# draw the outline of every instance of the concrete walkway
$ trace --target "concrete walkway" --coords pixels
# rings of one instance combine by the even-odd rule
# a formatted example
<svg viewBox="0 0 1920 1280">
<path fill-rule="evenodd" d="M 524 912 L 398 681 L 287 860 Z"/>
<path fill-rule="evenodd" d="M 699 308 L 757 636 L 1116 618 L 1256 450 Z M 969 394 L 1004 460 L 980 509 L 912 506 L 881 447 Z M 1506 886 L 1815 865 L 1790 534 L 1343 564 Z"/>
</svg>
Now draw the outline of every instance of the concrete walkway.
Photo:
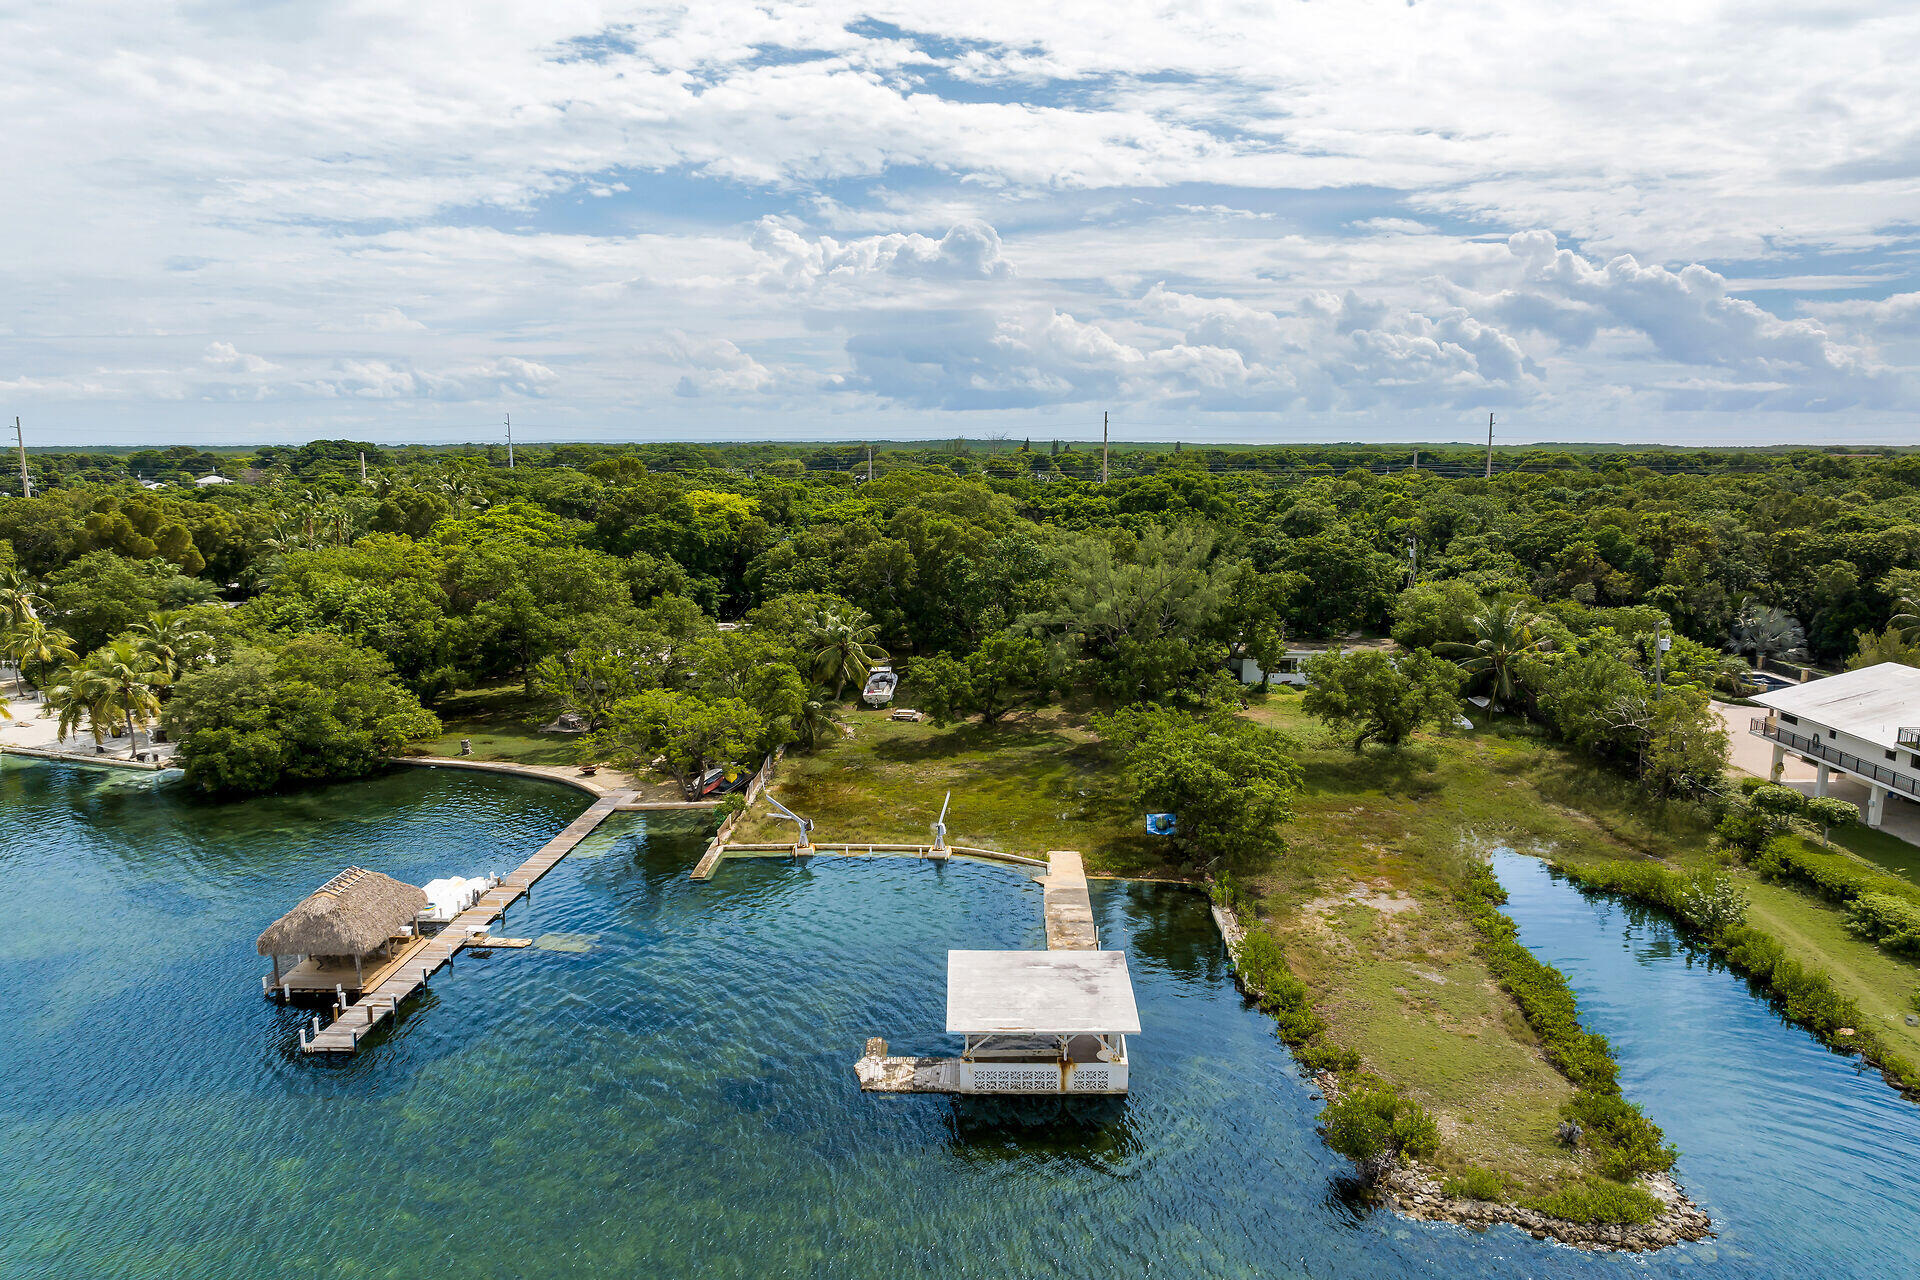
<svg viewBox="0 0 1920 1280">
<path fill-rule="evenodd" d="M 1053 850 L 1048 852 L 1048 873 L 1038 881 L 1043 887 L 1045 920 L 1049 950 L 1099 950 L 1099 941 L 1081 856 L 1075 851 Z"/>
</svg>

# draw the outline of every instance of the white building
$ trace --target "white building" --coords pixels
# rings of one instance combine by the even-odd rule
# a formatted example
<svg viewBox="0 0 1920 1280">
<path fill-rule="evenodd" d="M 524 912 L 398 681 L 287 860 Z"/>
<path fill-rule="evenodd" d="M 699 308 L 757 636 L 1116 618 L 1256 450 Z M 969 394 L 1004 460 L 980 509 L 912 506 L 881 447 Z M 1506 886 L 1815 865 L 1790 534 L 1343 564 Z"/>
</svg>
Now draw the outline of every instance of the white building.
<svg viewBox="0 0 1920 1280">
<path fill-rule="evenodd" d="M 1920 670 L 1897 663 L 1883 663 L 1756 696 L 1752 701 L 1769 709 L 1767 717 L 1753 719 L 1750 731 L 1773 744 L 1772 775 L 1777 780 L 1789 752 L 1816 768 L 1815 795 L 1825 796 L 1833 771 L 1857 778 L 1870 789 L 1865 821 L 1877 828 L 1883 821 L 1886 796 L 1892 792 L 1911 802 L 1920 802 Z"/>
<path fill-rule="evenodd" d="M 1395 643 L 1389 639 L 1348 639 L 1339 641 L 1299 643 L 1291 644 L 1277 665 L 1271 670 L 1263 670 L 1252 657 L 1237 656 L 1230 659 L 1229 664 L 1243 683 L 1251 685 L 1266 684 L 1283 684 L 1303 688 L 1307 683 L 1303 664 L 1310 658 L 1326 652 L 1343 652 L 1365 649 L 1391 649 Z"/>
<path fill-rule="evenodd" d="M 1141 1030 L 1124 951 L 1085 950 L 1015 951 L 949 951 L 947 1032 L 965 1036 L 964 1054 L 948 1064 L 951 1091 L 962 1093 L 1126 1093 L 1129 1087 L 1126 1036 Z"/>
<path fill-rule="evenodd" d="M 195 485 L 202 488 L 233 483 L 229 478 L 215 474 L 211 474 L 195 480 Z"/>
</svg>

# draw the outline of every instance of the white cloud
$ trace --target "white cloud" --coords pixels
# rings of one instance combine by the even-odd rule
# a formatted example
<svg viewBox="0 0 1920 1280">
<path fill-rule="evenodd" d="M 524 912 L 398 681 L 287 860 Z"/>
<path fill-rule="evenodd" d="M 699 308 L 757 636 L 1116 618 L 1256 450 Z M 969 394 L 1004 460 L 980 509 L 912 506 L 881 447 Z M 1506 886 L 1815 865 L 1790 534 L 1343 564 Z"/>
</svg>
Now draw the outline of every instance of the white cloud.
<svg viewBox="0 0 1920 1280">
<path fill-rule="evenodd" d="M 373 8 L 103 5 L 83 23 L 47 0 L 0 11 L 18 74 L 0 86 L 4 324 L 0 389 L 85 430 L 123 433 L 149 400 L 158 425 L 245 422 L 249 429 L 315 434 L 328 416 L 405 436 L 444 406 L 506 396 L 541 397 L 580 434 L 623 428 L 644 405 L 662 430 L 720 430 L 679 392 L 797 415 L 924 412 L 929 432 L 965 430 L 937 415 L 1127 401 L 1224 416 L 1290 407 L 1384 430 L 1485 402 L 1521 404 L 1542 433 L 1569 437 L 1659 407 L 1802 434 L 1818 414 L 1890 431 L 1911 425 L 1920 347 L 1913 208 L 1920 171 L 1920 9 L 1885 4 L 1547 7 L 1525 0 L 1450 7 L 1393 0 L 1162 8 L 887 3 L 518 5 L 440 0 Z M 1800 296 L 1857 280 L 1893 291 L 1878 302 Z M 680 354 L 630 359 L 674 330 Z"/>
</svg>

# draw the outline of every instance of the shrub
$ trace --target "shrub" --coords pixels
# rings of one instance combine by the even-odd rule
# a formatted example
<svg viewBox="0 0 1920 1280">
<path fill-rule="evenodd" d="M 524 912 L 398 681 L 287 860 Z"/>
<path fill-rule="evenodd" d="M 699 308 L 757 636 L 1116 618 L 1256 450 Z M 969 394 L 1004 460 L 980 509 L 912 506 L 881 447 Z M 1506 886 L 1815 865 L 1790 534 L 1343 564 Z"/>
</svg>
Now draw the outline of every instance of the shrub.
<svg viewBox="0 0 1920 1280">
<path fill-rule="evenodd" d="M 1889 951 L 1905 955 L 1920 955 L 1920 906 L 1887 894 L 1869 892 L 1860 894 L 1847 906 L 1847 923 L 1851 931 Z"/>
<path fill-rule="evenodd" d="M 1581 1223 L 1640 1225 L 1653 1221 L 1665 1210 L 1664 1202 L 1642 1189 L 1615 1181 L 1600 1179 L 1561 1188 L 1547 1196 L 1530 1198 L 1522 1202 L 1525 1206 L 1554 1217 Z"/>
<path fill-rule="evenodd" d="M 1638 1107 L 1620 1095 L 1583 1091 L 1563 1106 L 1562 1115 L 1579 1125 L 1590 1148 L 1595 1150 L 1603 1175 L 1619 1179 L 1645 1172 L 1669 1170 L 1678 1153 L 1664 1142 L 1662 1132 L 1645 1117 Z"/>
<path fill-rule="evenodd" d="M 1729 964 L 1747 974 L 1776 996 L 1792 1020 L 1829 1039 L 1839 1027 L 1860 1027 L 1867 1025 L 1856 1003 L 1836 990 L 1825 973 L 1809 969 L 1787 955 L 1783 946 L 1771 937 L 1744 924 L 1729 931 L 1722 941 Z"/>
<path fill-rule="evenodd" d="M 1439 1134 L 1437 1123 L 1418 1103 L 1403 1097 L 1388 1086 L 1355 1090 L 1331 1104 L 1323 1115 L 1322 1125 L 1329 1147 L 1359 1164 L 1364 1175 L 1375 1178 L 1400 1157 L 1429 1158 L 1438 1150 Z"/>
<path fill-rule="evenodd" d="M 1677 915 L 1688 928 L 1710 940 L 1719 938 L 1727 929 L 1744 923 L 1748 907 L 1746 896 L 1725 876 L 1703 871 L 1692 879 L 1678 895 Z"/>
<path fill-rule="evenodd" d="M 1483 1201 L 1496 1201 L 1501 1199 L 1505 1190 L 1505 1179 L 1492 1171 L 1476 1167 L 1464 1169 L 1458 1176 L 1446 1179 L 1442 1189 L 1447 1196 Z"/>
</svg>

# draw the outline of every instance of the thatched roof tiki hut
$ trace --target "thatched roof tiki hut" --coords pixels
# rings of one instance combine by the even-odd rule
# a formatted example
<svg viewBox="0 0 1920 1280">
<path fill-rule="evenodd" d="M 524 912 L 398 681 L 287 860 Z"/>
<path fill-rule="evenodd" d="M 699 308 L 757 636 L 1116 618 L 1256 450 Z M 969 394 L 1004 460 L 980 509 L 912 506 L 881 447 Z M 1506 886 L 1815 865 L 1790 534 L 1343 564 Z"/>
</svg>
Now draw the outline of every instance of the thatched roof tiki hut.
<svg viewBox="0 0 1920 1280">
<path fill-rule="evenodd" d="M 270 990 L 332 991 L 337 986 L 365 990 L 367 968 L 375 969 L 375 982 L 400 959 L 411 944 L 420 940 L 416 920 L 429 904 L 424 890 L 373 871 L 352 866 L 321 886 L 265 930 L 258 939 L 257 953 L 273 958 Z M 297 962 L 283 973 L 282 960 Z"/>
</svg>

